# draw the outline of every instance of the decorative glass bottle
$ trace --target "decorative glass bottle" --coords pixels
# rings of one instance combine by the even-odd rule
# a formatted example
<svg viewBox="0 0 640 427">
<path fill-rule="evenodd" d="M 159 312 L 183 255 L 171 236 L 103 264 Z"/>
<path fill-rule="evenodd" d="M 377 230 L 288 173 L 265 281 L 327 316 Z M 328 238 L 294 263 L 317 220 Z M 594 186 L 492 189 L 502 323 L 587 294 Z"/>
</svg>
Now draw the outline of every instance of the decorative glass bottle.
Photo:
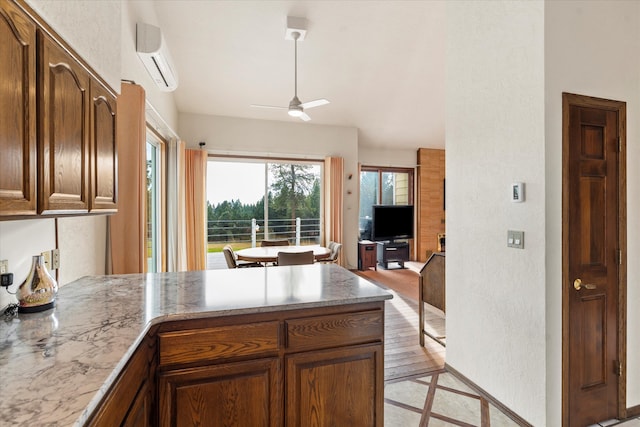
<svg viewBox="0 0 640 427">
<path fill-rule="evenodd" d="M 17 292 L 17 296 L 19 304 L 19 312 L 28 313 L 43 311 L 54 307 L 56 297 L 58 289 L 58 285 L 56 281 L 48 272 L 42 255 L 34 255 L 32 261 L 32 265 L 29 273 L 26 279 L 20 286 Z"/>
</svg>

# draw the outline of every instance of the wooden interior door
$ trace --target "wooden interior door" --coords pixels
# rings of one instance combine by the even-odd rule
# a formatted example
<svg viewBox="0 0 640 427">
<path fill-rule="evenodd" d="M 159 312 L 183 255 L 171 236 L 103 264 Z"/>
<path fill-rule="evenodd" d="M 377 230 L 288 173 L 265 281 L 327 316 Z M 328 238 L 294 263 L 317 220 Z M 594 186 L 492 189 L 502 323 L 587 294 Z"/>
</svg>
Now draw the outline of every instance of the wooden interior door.
<svg viewBox="0 0 640 427">
<path fill-rule="evenodd" d="M 563 98 L 563 182 L 563 364 L 564 426 L 583 426 L 618 417 L 620 408 L 624 408 L 620 375 L 623 358 L 619 328 L 625 328 L 620 319 L 621 266 L 623 262 L 624 199 L 621 188 L 624 184 L 623 148 L 624 138 L 625 104 L 621 102 L 603 100 L 564 93 Z"/>
</svg>

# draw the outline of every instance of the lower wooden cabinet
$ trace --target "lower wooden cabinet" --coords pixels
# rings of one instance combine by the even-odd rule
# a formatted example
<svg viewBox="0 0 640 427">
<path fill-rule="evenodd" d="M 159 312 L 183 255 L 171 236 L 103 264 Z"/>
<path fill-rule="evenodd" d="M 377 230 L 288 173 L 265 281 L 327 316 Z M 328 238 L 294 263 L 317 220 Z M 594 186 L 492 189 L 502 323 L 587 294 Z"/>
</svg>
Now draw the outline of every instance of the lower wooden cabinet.
<svg viewBox="0 0 640 427">
<path fill-rule="evenodd" d="M 153 385 L 151 381 L 148 379 L 143 382 L 132 404 L 121 425 L 123 427 L 150 427 L 155 425 L 154 420 L 154 412 L 153 399 L 155 394 Z"/>
<path fill-rule="evenodd" d="M 159 406 L 159 426 L 164 427 L 172 426 L 181 427 L 200 426 L 204 427 L 229 426 L 269 426 L 274 427 L 282 425 L 282 407 L 281 364 L 278 358 L 223 364 L 198 368 L 178 370 L 161 373 L 158 378 Z"/>
<path fill-rule="evenodd" d="M 91 426 L 151 426 L 171 427 L 202 426 L 206 427 L 291 426 L 316 426 L 383 427 L 384 380 L 383 357 L 384 301 L 369 303 L 228 317 L 167 322 L 159 325 L 136 352 L 90 421 Z"/>
<path fill-rule="evenodd" d="M 138 347 L 106 396 L 100 406 L 86 424 L 92 427 L 112 427 L 116 426 L 139 427 L 150 427 L 155 425 L 154 399 L 155 393 L 154 379 L 155 373 L 155 340 L 152 334 L 149 334 Z"/>
<path fill-rule="evenodd" d="M 362 427 L 383 426 L 384 417 L 381 410 L 383 406 L 383 344 L 318 351 L 296 354 L 287 357 L 286 370 L 286 426 L 337 426 Z"/>
</svg>

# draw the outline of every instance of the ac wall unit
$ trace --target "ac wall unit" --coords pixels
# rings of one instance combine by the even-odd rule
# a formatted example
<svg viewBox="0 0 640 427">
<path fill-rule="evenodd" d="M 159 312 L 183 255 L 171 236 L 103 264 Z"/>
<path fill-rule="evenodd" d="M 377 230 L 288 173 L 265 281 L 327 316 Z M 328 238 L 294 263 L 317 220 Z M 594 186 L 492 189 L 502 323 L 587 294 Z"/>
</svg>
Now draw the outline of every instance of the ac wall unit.
<svg viewBox="0 0 640 427">
<path fill-rule="evenodd" d="M 136 51 L 143 63 L 145 67 L 160 90 L 168 92 L 175 90 L 178 85 L 178 76 L 172 63 L 170 55 L 161 33 L 160 28 L 149 24 L 141 23 L 137 23 L 136 28 Z"/>
</svg>

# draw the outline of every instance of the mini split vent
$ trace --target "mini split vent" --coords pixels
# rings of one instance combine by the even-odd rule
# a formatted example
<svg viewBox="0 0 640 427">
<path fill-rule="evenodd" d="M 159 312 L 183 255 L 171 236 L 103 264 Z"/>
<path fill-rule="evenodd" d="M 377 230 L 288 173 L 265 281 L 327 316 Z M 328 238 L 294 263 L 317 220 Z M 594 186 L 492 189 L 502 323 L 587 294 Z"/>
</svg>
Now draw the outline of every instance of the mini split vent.
<svg viewBox="0 0 640 427">
<path fill-rule="evenodd" d="M 148 72 L 160 90 L 168 92 L 175 90 L 178 85 L 178 77 L 174 67 L 169 53 L 159 28 L 149 24 L 141 23 L 137 23 L 136 28 L 136 51 Z"/>
</svg>

